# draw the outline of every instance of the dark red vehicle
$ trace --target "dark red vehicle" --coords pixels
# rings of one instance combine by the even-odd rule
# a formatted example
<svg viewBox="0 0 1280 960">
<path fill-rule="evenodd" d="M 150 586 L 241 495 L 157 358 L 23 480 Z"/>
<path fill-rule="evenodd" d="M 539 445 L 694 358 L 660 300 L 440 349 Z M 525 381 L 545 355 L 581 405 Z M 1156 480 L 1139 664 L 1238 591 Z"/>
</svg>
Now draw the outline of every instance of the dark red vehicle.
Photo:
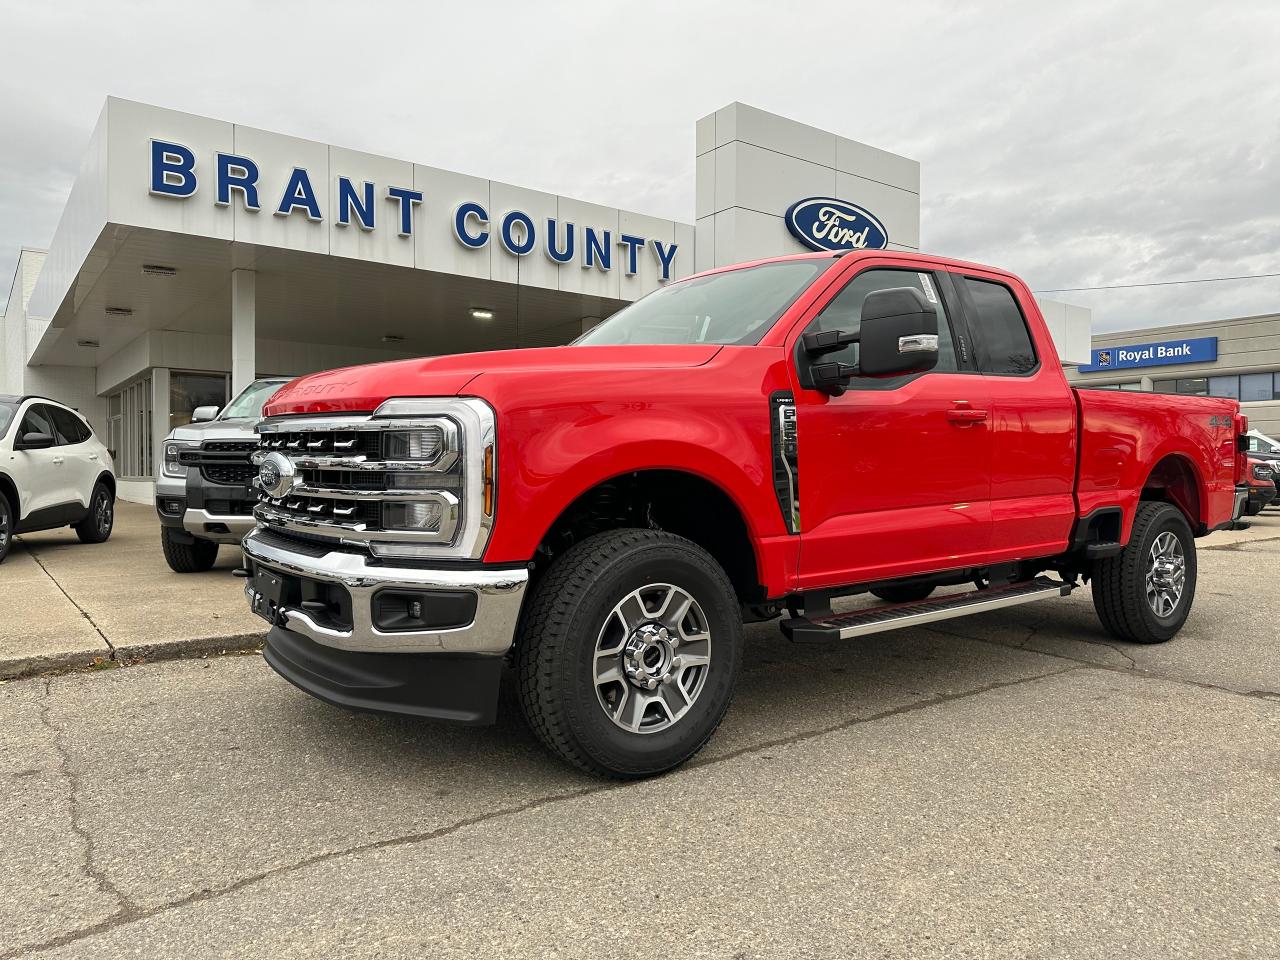
<svg viewBox="0 0 1280 960">
<path fill-rule="evenodd" d="M 474 722 L 492 721 L 501 667 L 514 664 L 525 716 L 549 748 L 586 770 L 624 777 L 651 775 L 684 762 L 709 739 L 728 707 L 742 656 L 742 623 L 787 612 L 781 628 L 797 642 L 826 642 L 1064 595 L 1088 580 L 1103 627 L 1121 640 L 1158 643 L 1174 636 L 1191 610 L 1196 584 L 1195 538 L 1237 522 L 1248 491 L 1240 439 L 1247 427 L 1235 401 L 1070 388 L 1033 296 L 1019 278 L 993 268 L 905 253 L 865 251 L 783 258 L 745 264 L 675 282 L 621 311 L 570 346 L 423 359 L 332 371 L 298 379 L 276 394 L 261 425 L 259 528 L 244 540 L 248 600 L 272 625 L 265 652 L 269 664 L 299 687 L 334 704 Z M 867 591 L 892 603 L 853 613 L 834 613 L 831 599 Z M 936 587 L 964 584 L 972 590 L 930 599 Z M 931 451 L 930 470 L 918 469 L 921 448 Z"/>
</svg>

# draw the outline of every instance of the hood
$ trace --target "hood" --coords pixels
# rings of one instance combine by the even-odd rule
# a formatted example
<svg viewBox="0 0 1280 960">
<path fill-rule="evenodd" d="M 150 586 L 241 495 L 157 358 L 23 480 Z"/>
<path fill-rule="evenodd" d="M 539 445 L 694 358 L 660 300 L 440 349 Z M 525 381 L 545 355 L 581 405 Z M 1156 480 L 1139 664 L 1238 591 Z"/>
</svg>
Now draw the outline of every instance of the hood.
<svg viewBox="0 0 1280 960">
<path fill-rule="evenodd" d="M 257 420 L 246 418 L 209 421 L 184 425 L 173 429 L 167 439 L 200 441 L 218 439 L 257 439 L 254 430 Z"/>
<path fill-rule="evenodd" d="M 278 390 L 264 410 L 264 416 L 349 411 L 371 412 L 386 399 L 399 396 L 451 396 L 464 393 L 467 385 L 482 374 L 500 378 L 504 374 L 544 374 L 557 378 L 585 371 L 686 368 L 706 364 L 723 348 L 719 344 L 694 345 L 569 346 L 505 350 L 414 359 L 332 370 L 299 378 Z"/>
</svg>

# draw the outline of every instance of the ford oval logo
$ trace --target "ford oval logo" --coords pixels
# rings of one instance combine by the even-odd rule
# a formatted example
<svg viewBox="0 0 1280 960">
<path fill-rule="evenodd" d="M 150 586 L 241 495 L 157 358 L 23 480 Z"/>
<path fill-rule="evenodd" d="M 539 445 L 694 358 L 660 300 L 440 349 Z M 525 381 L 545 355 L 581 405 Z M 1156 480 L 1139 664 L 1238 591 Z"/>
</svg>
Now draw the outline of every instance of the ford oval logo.
<svg viewBox="0 0 1280 960">
<path fill-rule="evenodd" d="M 785 218 L 789 231 L 804 244 L 816 250 L 841 251 L 863 249 L 884 249 L 889 240 L 886 228 L 877 217 L 859 206 L 833 198 L 814 197 L 795 202 L 786 212 Z"/>
<path fill-rule="evenodd" d="M 258 481 L 261 489 L 274 498 L 283 497 L 293 489 L 295 474 L 292 462 L 280 452 L 272 452 L 260 463 Z"/>
</svg>

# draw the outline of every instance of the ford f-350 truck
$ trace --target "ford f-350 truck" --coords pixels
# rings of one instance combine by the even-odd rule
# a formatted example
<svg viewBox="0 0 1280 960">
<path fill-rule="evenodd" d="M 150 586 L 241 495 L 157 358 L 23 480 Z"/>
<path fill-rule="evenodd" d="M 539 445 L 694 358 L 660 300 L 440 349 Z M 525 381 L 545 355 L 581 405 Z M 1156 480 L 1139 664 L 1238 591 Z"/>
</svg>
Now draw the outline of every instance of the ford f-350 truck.
<svg viewBox="0 0 1280 960">
<path fill-rule="evenodd" d="M 1238 521 L 1245 496 L 1244 420 L 1235 401 L 1071 388 L 1034 299 L 1018 277 L 989 267 L 902 252 L 860 251 L 770 259 L 721 269 L 670 284 L 619 312 L 569 346 L 421 359 L 337 370 L 297 379 L 274 396 L 260 425 L 257 527 L 243 541 L 248 602 L 270 623 L 266 662 L 298 687 L 332 704 L 477 723 L 493 721 L 502 666 L 514 665 L 524 716 L 550 750 L 587 771 L 624 778 L 652 775 L 683 763 L 707 742 L 727 710 L 743 655 L 743 623 L 785 613 L 780 626 L 793 641 L 826 643 L 1065 595 L 1087 581 L 1103 628 L 1124 641 L 1151 643 L 1173 638 L 1190 613 L 1196 587 L 1195 539 Z M 833 612 L 832 599 L 861 592 L 888 602 L 849 612 Z M 929 470 L 918 469 L 921 448 L 930 450 Z"/>
</svg>

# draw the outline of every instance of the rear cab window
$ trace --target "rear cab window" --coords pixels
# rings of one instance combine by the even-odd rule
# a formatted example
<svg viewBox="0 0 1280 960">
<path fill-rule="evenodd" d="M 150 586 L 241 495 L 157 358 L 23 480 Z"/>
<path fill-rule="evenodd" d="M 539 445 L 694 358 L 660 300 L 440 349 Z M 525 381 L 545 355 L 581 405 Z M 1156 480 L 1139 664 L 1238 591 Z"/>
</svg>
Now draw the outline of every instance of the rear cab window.
<svg viewBox="0 0 1280 960">
<path fill-rule="evenodd" d="M 56 431 L 55 437 L 60 445 L 70 445 L 83 442 L 89 438 L 89 430 L 76 414 L 66 409 L 47 405 L 44 409 L 49 413 Z"/>
<path fill-rule="evenodd" d="M 1021 376 L 1033 373 L 1039 366 L 1039 359 L 1025 318 L 1013 292 L 1008 286 L 997 281 L 957 275 L 954 279 L 964 298 L 979 371 L 986 374 Z"/>
</svg>

